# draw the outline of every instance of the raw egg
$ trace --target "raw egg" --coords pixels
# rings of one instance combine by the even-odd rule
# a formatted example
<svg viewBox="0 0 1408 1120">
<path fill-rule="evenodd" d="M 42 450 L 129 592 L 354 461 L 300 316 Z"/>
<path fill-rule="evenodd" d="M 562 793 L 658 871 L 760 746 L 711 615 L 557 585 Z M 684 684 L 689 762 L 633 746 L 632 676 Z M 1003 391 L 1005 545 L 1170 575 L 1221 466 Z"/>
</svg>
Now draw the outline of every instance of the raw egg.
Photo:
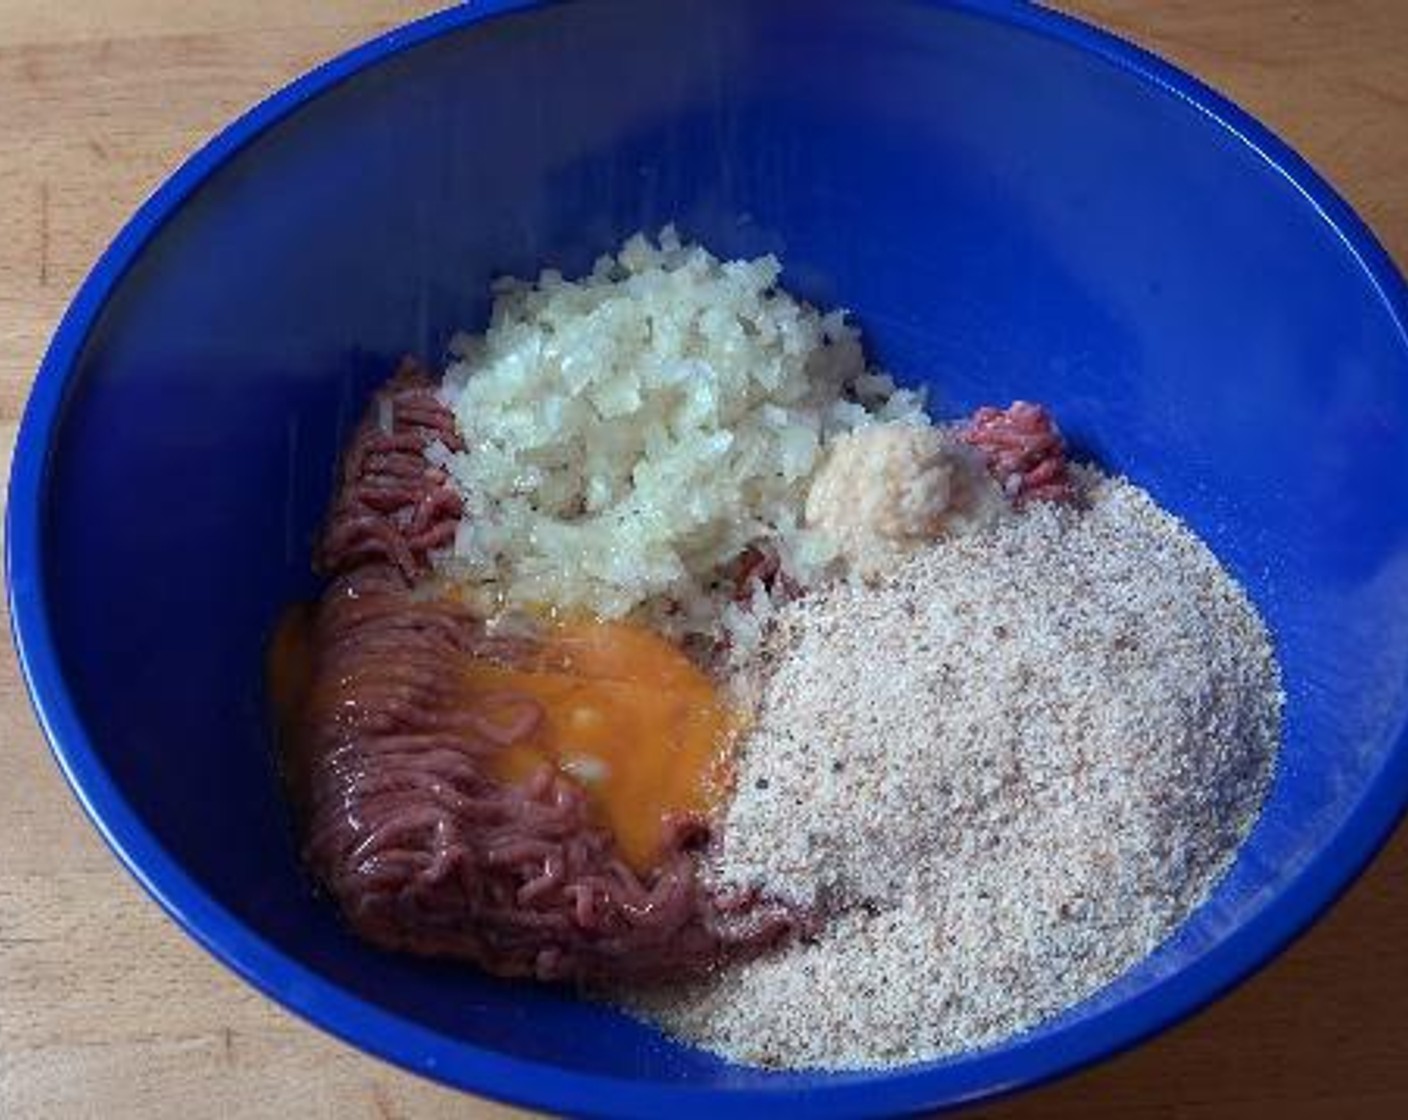
<svg viewBox="0 0 1408 1120">
<path fill-rule="evenodd" d="M 468 664 L 465 677 L 471 705 L 505 692 L 527 693 L 541 704 L 545 715 L 535 734 L 505 750 L 496 760 L 496 776 L 505 781 L 522 781 L 546 762 L 579 781 L 602 824 L 613 832 L 623 860 L 640 871 L 652 866 L 659 853 L 664 819 L 674 814 L 707 815 L 716 807 L 726 786 L 726 763 L 737 724 L 709 678 L 667 639 L 645 628 L 627 623 L 584 621 L 558 624 L 549 630 L 539 655 L 527 667 L 510 667 L 479 659 Z"/>
</svg>

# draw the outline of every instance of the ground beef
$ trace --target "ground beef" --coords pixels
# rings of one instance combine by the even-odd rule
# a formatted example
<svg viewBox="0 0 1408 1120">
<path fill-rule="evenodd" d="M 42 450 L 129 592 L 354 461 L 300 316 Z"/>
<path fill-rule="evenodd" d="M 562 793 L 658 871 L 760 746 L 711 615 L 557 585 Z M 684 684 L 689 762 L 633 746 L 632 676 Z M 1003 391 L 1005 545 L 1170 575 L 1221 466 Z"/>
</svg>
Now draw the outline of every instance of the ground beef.
<svg viewBox="0 0 1408 1120">
<path fill-rule="evenodd" d="M 989 406 L 979 408 L 960 431 L 961 438 L 982 453 L 990 473 L 1010 499 L 1019 504 L 1029 501 L 1071 502 L 1077 494 L 1068 474 L 1064 440 L 1053 418 L 1044 406 L 1018 400 L 1005 410 Z"/>
<path fill-rule="evenodd" d="M 751 602 L 759 589 L 778 602 L 791 601 L 803 593 L 802 587 L 784 568 L 776 546 L 768 541 L 760 541 L 746 547 L 723 572 L 734 588 L 734 602 L 746 604 Z"/>
<path fill-rule="evenodd" d="M 461 515 L 460 501 L 422 452 L 433 440 L 459 450 L 455 426 L 423 371 L 408 361 L 378 394 L 346 451 L 337 493 L 316 556 L 331 583 L 313 614 L 308 644 L 310 681 L 294 725 L 291 778 L 303 820 L 305 861 L 359 935 L 384 948 L 465 959 L 497 974 L 547 980 L 676 977 L 756 954 L 790 937 L 800 926 L 798 915 L 749 893 L 711 894 L 697 879 L 698 850 L 709 840 L 707 823 L 689 818 L 664 822 L 660 857 L 651 872 L 639 875 L 620 860 L 610 833 L 594 825 L 586 793 L 574 780 L 546 765 L 522 785 L 503 783 L 491 776 L 494 754 L 534 732 L 543 711 L 523 694 L 481 699 L 483 711 L 466 706 L 458 669 L 469 655 L 515 663 L 532 653 L 532 637 L 495 637 L 469 609 L 434 589 L 428 554 L 452 540 Z"/>
<path fill-rule="evenodd" d="M 382 388 L 343 456 L 339 483 L 315 559 L 318 568 L 329 573 L 348 572 L 368 563 L 387 562 L 394 564 L 408 583 L 429 573 L 429 552 L 452 543 L 463 508 L 444 471 L 429 464 L 424 455 L 425 446 L 437 441 L 450 451 L 463 450 L 452 414 L 437 400 L 433 382 L 413 359 L 406 358 Z"/>
</svg>

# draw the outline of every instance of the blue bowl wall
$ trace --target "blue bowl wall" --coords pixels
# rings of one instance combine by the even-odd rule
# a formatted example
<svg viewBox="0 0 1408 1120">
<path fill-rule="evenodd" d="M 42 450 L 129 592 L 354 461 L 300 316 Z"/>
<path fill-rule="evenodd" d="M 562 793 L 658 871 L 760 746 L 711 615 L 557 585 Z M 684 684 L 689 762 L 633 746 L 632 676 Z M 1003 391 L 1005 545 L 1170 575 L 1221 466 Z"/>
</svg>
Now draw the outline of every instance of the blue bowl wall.
<svg viewBox="0 0 1408 1120">
<path fill-rule="evenodd" d="M 758 1090 L 786 1104 L 796 1089 L 832 1088 L 836 1107 L 930 1103 L 1027 1079 L 1134 1036 L 1229 981 L 1333 892 L 1384 830 L 1402 773 L 1408 664 L 1408 355 L 1392 292 L 1376 291 L 1359 253 L 1294 182 L 1244 139 L 1177 93 L 1056 35 L 1029 13 L 1011 21 L 926 3 L 697 2 L 554 5 L 448 31 L 338 83 L 236 152 L 154 233 L 101 310 L 79 355 L 49 448 L 35 570 L 13 569 L 19 614 L 46 613 L 72 702 L 92 745 L 59 744 L 77 783 L 108 783 L 204 896 L 263 943 L 259 983 L 343 1033 L 452 1080 L 566 1108 L 565 1083 L 486 1079 L 462 1045 L 636 1083 Z M 906 382 L 930 384 L 938 414 L 1023 396 L 1050 402 L 1076 444 L 1109 468 L 1127 472 L 1202 534 L 1247 587 L 1273 628 L 1290 692 L 1284 758 L 1272 801 L 1232 876 L 1175 941 L 1106 992 L 994 1059 L 958 1059 L 891 1078 L 758 1074 L 677 1047 L 604 1009 L 538 990 L 367 950 L 346 934 L 300 876 L 272 760 L 260 675 L 263 646 L 282 606 L 315 593 L 307 552 L 330 489 L 336 451 L 370 389 L 407 349 L 437 359 L 455 327 L 482 325 L 490 277 L 550 265 L 577 272 L 632 232 L 672 222 L 722 255 L 778 253 L 792 291 L 853 310 L 875 357 Z M 344 1016 L 324 1001 L 318 977 L 400 1021 L 415 1045 L 392 1043 L 390 1019 Z M 113 832 L 153 888 L 189 919 L 189 885 L 166 881 Z M 216 914 L 196 933 L 221 952 L 227 916 Z M 662 1097 L 596 1098 L 598 1108 L 657 1107 Z"/>
</svg>

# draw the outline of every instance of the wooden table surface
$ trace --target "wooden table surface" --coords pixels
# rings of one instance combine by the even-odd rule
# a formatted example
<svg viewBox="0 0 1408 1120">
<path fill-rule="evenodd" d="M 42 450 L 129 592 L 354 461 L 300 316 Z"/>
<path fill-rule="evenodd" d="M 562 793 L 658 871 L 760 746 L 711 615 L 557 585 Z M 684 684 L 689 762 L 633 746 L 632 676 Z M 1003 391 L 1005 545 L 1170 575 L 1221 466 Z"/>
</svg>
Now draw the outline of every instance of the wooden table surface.
<svg viewBox="0 0 1408 1120">
<path fill-rule="evenodd" d="M 252 992 L 179 933 L 109 855 L 67 792 L 37 730 L 8 648 L 0 667 L 0 1117 L 491 1117 L 511 1112 L 421 1081 L 336 1043 Z M 198 142 L 257 99 L 320 60 L 433 5 L 401 0 L 0 0 L 0 443 L 7 463 L 19 415 L 42 349 L 77 283 L 131 210 Z M 1337 909 L 1276 964 L 1203 1015 L 1133 1053 L 1052 1087 L 979 1111 L 991 1118 L 1068 1117 L 1201 1120 L 1267 1115 L 1335 1118 L 1408 1116 L 1408 834 L 1402 832 Z M 1408 262 L 1408 0 L 1072 0 L 1065 6 L 1171 57 L 1258 114 L 1339 186 L 1400 262 Z"/>
</svg>

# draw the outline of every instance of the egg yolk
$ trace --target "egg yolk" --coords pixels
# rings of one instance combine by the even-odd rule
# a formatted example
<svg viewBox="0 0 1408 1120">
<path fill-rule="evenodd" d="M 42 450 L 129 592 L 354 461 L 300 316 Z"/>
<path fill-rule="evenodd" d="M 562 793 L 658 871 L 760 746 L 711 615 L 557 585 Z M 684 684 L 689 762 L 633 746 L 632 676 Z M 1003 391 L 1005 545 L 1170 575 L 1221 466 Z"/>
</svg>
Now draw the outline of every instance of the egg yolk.
<svg viewBox="0 0 1408 1120">
<path fill-rule="evenodd" d="M 648 869 L 658 858 L 664 821 L 670 814 L 709 814 L 726 789 L 726 756 L 737 727 L 709 678 L 666 638 L 632 624 L 590 621 L 560 623 L 549 632 L 541 652 L 530 666 L 512 668 L 484 660 L 471 661 L 465 672 L 469 703 L 492 707 L 493 696 L 508 691 L 530 695 L 542 706 L 544 717 L 533 735 L 504 750 L 496 760 L 496 776 L 507 782 L 522 781 L 547 762 L 579 781 L 601 823 L 613 832 L 623 860 L 638 870 Z"/>
</svg>

